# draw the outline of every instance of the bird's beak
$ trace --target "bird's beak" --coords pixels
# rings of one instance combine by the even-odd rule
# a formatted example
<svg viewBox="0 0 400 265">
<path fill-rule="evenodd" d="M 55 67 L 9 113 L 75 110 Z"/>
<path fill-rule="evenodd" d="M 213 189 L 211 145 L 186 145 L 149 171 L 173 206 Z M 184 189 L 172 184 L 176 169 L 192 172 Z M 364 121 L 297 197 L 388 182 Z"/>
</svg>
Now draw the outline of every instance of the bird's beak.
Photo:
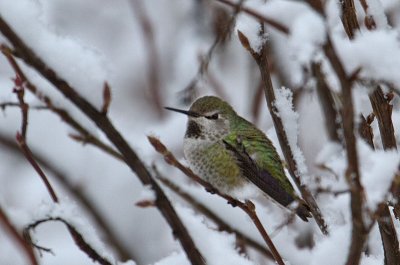
<svg viewBox="0 0 400 265">
<path fill-rule="evenodd" d="M 174 111 L 180 113 L 185 114 L 192 117 L 200 117 L 201 115 L 197 113 L 196 112 L 183 110 L 169 107 L 165 107 L 165 109 L 172 111 Z"/>
</svg>

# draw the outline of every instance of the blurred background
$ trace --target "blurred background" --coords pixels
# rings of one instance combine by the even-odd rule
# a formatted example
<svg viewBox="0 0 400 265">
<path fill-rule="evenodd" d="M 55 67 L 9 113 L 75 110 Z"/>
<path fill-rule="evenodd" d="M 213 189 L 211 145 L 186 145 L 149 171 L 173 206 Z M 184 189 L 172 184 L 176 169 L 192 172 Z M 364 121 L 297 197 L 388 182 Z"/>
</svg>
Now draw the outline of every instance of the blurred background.
<svg viewBox="0 0 400 265">
<path fill-rule="evenodd" d="M 101 108 L 105 81 L 111 89 L 112 99 L 108 114 L 114 124 L 149 168 L 155 165 L 161 174 L 179 184 L 198 199 L 220 214 L 224 220 L 262 244 L 262 240 L 246 217 L 220 199 L 191 184 L 180 173 L 166 165 L 147 141 L 146 135 L 154 135 L 160 138 L 177 157 L 183 159 L 182 144 L 187 117 L 165 111 L 164 106 L 186 109 L 195 98 L 204 95 L 217 95 L 230 102 L 239 114 L 256 124 L 278 145 L 270 115 L 266 106 L 258 69 L 254 61 L 238 40 L 236 29 L 242 30 L 254 42 L 259 22 L 244 13 L 235 14 L 234 9 L 217 1 L 195 0 L 85 0 L 54 1 L 40 0 L 0 0 L 0 14 L 39 56 L 92 103 Z M 156 208 L 140 208 L 135 205 L 144 195 L 143 186 L 127 166 L 97 148 L 73 138 L 78 133 L 50 110 L 32 108 L 29 112 L 27 142 L 49 178 L 60 198 L 73 208 L 69 214 L 84 219 L 104 245 L 105 249 L 121 262 L 130 259 L 139 264 L 187 264 L 163 260 L 172 254 L 182 252 L 169 227 Z M 329 142 L 315 88 L 315 81 L 310 73 L 308 61 L 321 55 L 319 49 L 327 27 L 337 43 L 342 44 L 345 36 L 336 1 L 326 1 L 326 18 L 322 18 L 303 1 L 270 0 L 266 1 L 243 1 L 250 7 L 288 27 L 291 32 L 287 35 L 267 25 L 266 29 L 270 52 L 269 61 L 275 87 L 289 87 L 293 92 L 295 109 L 299 114 L 299 144 L 305 156 L 311 180 L 323 174 L 318 168 L 316 159 L 320 150 Z M 0 118 L 0 205 L 19 230 L 34 220 L 45 216 L 53 209 L 51 198 L 37 174 L 23 156 L 16 143 L 15 136 L 20 129 L 21 115 L 20 108 L 3 104 L 17 102 L 17 96 L 13 93 L 15 73 L 4 56 L 0 56 L 0 103 L 3 103 Z M 51 248 L 53 254 L 44 251 L 39 259 L 41 264 L 92 264 L 91 260 L 77 248 L 63 224 L 50 222 L 38 226 L 31 235 L 39 246 Z M 278 229 L 285 217 L 281 210 L 268 205 L 273 217 L 265 211 L 261 215 L 269 231 L 274 231 L 273 240 L 291 264 L 304 264 L 311 252 L 308 248 L 297 251 L 296 239 L 308 231 L 319 229 L 313 224 L 303 225 L 296 222 L 289 227 Z M 92 134 L 107 143 L 105 136 L 81 113 L 36 72 L 18 61 L 23 70 L 40 91 L 51 98 L 54 105 L 65 109 Z M 396 0 L 368 1 L 379 19 L 386 14 L 391 30 L 398 33 L 400 22 L 400 3 Z M 26 264 L 27 260 L 4 229 L 0 229 L 0 264 Z M 357 112 L 368 116 L 371 112 L 367 94 L 360 86 L 356 104 Z M 272 264 L 271 260 L 251 249 L 247 254 L 254 264 Z M 337 226 L 342 223 L 347 231 L 346 219 L 332 209 L 325 212 Z M 397 139 L 400 139 L 400 118 L 397 97 L 393 117 Z M 178 207 L 191 207 L 172 191 L 164 187 L 167 194 Z M 25 100 L 32 107 L 40 107 L 44 104 L 32 93 L 26 93 Z M 331 89 L 338 92 L 337 78 L 330 74 L 332 70 L 326 67 L 327 79 Z M 365 14 L 359 2 L 355 1 L 361 24 Z M 371 249 L 377 260 L 384 254 L 377 243 L 377 250 Z M 82 194 L 87 199 L 90 210 L 76 194 Z M 376 228 L 371 236 L 372 240 L 380 240 Z M 347 203 L 346 199 L 337 199 L 335 206 Z M 322 206 L 333 198 L 320 198 Z M 0 43 L 9 43 L 0 33 Z M 99 222 L 99 218 L 106 224 L 107 232 Z M 379 58 L 377 49 L 370 51 Z M 377 131 L 377 122 L 371 125 Z"/>
</svg>

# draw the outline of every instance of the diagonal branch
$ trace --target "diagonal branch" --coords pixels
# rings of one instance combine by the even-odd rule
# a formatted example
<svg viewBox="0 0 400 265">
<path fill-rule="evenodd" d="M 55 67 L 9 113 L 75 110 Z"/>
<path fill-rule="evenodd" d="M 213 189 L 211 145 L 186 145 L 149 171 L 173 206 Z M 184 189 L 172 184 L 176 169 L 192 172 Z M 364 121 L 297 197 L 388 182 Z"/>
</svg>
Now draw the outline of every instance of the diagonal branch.
<svg viewBox="0 0 400 265">
<path fill-rule="evenodd" d="M 191 195 L 182 190 L 179 186 L 167 178 L 156 173 L 157 175 L 157 179 L 159 180 L 176 194 L 195 208 L 201 213 L 211 220 L 216 223 L 220 231 L 225 231 L 229 233 L 234 233 L 238 239 L 247 245 L 253 248 L 270 259 L 274 259 L 270 251 L 256 241 L 239 231 L 232 227 L 218 216 L 217 214 L 212 211 L 206 206 L 199 202 Z"/>
<path fill-rule="evenodd" d="M 181 164 L 174 156 L 157 138 L 151 136 L 147 136 L 149 141 L 155 149 L 158 152 L 163 156 L 165 161 L 169 164 L 175 167 L 187 176 L 194 181 L 198 183 L 202 186 L 209 192 L 217 195 L 223 198 L 230 204 L 234 207 L 237 206 L 243 210 L 251 219 L 255 225 L 261 235 L 269 248 L 276 262 L 280 265 L 284 265 L 284 263 L 281 256 L 275 247 L 273 243 L 259 219 L 255 210 L 255 206 L 251 201 L 247 200 L 244 203 L 228 195 L 221 192 L 214 187 L 209 183 L 198 176 L 190 169 Z"/>
<path fill-rule="evenodd" d="M 100 128 L 123 156 L 127 164 L 144 185 L 150 185 L 156 194 L 156 205 L 174 232 L 174 234 L 180 241 L 182 246 L 186 253 L 189 260 L 194 264 L 205 264 L 204 260 L 194 243 L 187 230 L 180 219 L 166 196 L 155 180 L 152 177 L 142 162 L 119 132 L 114 126 L 111 121 L 84 98 L 76 92 L 77 90 L 73 88 L 64 80 L 60 77 L 40 58 L 30 49 L 0 16 L 0 30 L 5 37 L 10 41 L 14 48 L 14 55 L 22 59 L 27 64 L 34 68 L 37 71 L 76 106 Z"/>
<path fill-rule="evenodd" d="M 32 248 L 20 234 L 14 226 L 10 221 L 6 214 L 3 210 L 1 206 L 0 207 L 0 223 L 2 223 L 9 232 L 16 240 L 18 244 L 24 251 L 28 257 L 31 265 L 39 265 Z"/>
</svg>

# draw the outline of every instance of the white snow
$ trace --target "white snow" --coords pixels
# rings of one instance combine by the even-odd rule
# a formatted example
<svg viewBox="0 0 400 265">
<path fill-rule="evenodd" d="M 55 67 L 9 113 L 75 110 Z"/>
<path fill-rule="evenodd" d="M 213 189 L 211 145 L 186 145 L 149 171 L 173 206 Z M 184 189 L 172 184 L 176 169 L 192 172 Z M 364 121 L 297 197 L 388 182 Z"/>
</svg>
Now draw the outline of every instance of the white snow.
<svg viewBox="0 0 400 265">
<path fill-rule="evenodd" d="M 390 150 L 386 151 L 380 150 L 373 150 L 363 141 L 358 141 L 357 148 L 358 146 L 358 152 L 360 156 L 361 182 L 365 190 L 367 199 L 367 205 L 373 212 L 379 203 L 384 202 L 388 199 L 388 192 L 396 172 L 399 170 L 400 158 L 400 154 L 395 150 Z"/>
<path fill-rule="evenodd" d="M 282 87 L 281 89 L 275 89 L 276 99 L 274 105 L 277 109 L 277 114 L 282 120 L 284 127 L 285 131 L 287 135 L 289 145 L 293 154 L 293 158 L 294 158 L 297 164 L 297 168 L 298 172 L 301 176 L 309 174 L 305 163 L 305 159 L 303 153 L 298 145 L 298 139 L 299 129 L 298 124 L 299 114 L 293 110 L 293 94 L 289 88 Z"/>
</svg>

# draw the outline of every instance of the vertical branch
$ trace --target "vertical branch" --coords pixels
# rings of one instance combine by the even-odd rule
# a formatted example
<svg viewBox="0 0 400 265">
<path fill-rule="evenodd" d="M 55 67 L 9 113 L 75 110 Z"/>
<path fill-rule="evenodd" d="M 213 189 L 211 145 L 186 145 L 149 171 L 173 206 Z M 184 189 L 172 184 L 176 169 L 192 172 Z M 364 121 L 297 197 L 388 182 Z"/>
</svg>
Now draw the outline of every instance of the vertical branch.
<svg viewBox="0 0 400 265">
<path fill-rule="evenodd" d="M 369 95 L 371 104 L 378 121 L 379 128 L 384 150 L 393 149 L 397 149 L 396 139 L 395 138 L 393 125 L 391 117 L 392 113 L 392 106 L 390 103 L 391 97 L 385 96 L 380 86 L 376 86 L 378 87 Z M 382 240 L 385 257 L 385 265 L 396 265 L 400 264 L 400 255 L 399 242 L 397 235 L 389 209 L 385 202 L 380 207 L 381 211 L 378 212 L 378 224 Z"/>
<path fill-rule="evenodd" d="M 163 113 L 163 108 L 160 83 L 161 79 L 160 58 L 159 56 L 154 33 L 154 29 L 150 19 L 147 15 L 145 9 L 141 0 L 133 0 L 132 2 L 134 14 L 138 21 L 142 31 L 143 36 L 146 42 L 144 46 L 147 47 L 148 65 L 147 74 L 150 93 L 155 107 L 159 116 L 162 117 Z"/>
<path fill-rule="evenodd" d="M 383 146 L 385 150 L 390 149 L 397 149 L 396 139 L 395 137 L 393 123 L 391 118 L 393 106 L 389 102 L 388 98 L 384 94 L 380 86 L 378 86 L 369 96 L 372 107 L 377 119 L 382 141 Z"/>
<path fill-rule="evenodd" d="M 354 112 L 352 92 L 352 85 L 338 56 L 334 48 L 329 36 L 327 36 L 327 41 L 323 47 L 325 54 L 330 62 L 339 80 L 342 92 L 343 103 L 342 116 L 342 121 L 348 166 L 346 173 L 346 179 L 350 189 L 351 197 L 352 225 L 352 236 L 350 249 L 346 263 L 346 265 L 350 265 L 359 264 L 364 245 L 367 237 L 367 231 L 363 219 L 364 190 L 360 182 L 360 177 L 354 130 Z"/>
<path fill-rule="evenodd" d="M 290 174 L 300 191 L 303 198 L 307 203 L 311 210 L 311 212 L 323 234 L 328 234 L 327 225 L 321 214 L 320 210 L 311 193 L 306 186 L 302 184 L 297 168 L 297 163 L 294 158 L 293 154 L 288 141 L 287 135 L 284 128 L 283 123 L 273 103 L 276 100 L 269 70 L 267 54 L 267 46 L 264 44 L 259 54 L 252 49 L 246 36 L 238 30 L 239 38 L 242 44 L 251 54 L 258 65 L 264 85 L 265 96 L 269 110 L 271 115 L 281 148 L 284 154 L 285 159 L 287 163 Z"/>
<path fill-rule="evenodd" d="M 336 142 L 341 142 L 340 138 L 338 133 L 341 128 L 339 121 L 338 123 L 339 114 L 336 107 L 331 91 L 326 81 L 323 73 L 321 67 L 321 63 L 317 62 L 312 62 L 311 69 L 312 73 L 316 80 L 316 89 L 321 107 L 325 116 L 325 124 L 327 129 L 328 135 L 330 140 Z"/>
</svg>

